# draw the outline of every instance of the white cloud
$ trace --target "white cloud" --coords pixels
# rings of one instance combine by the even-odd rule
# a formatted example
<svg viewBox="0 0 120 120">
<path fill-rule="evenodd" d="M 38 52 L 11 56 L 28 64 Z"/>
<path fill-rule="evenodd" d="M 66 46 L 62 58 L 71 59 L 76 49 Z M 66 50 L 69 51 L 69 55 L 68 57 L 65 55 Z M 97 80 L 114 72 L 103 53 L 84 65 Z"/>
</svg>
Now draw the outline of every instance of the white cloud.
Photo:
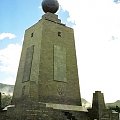
<svg viewBox="0 0 120 120">
<path fill-rule="evenodd" d="M 17 44 L 10 44 L 4 49 L 0 50 L 0 70 L 3 71 L 10 73 L 16 73 L 17 68 L 18 66 L 20 55 L 21 49 L 21 45 Z"/>
<path fill-rule="evenodd" d="M 105 98 L 107 102 L 112 102 L 118 99 L 120 99 L 120 96 L 117 91 L 120 91 L 119 85 L 120 75 L 120 22 L 120 13 L 119 15 L 120 8 L 120 4 L 116 4 L 111 0 L 102 0 L 98 1 L 94 0 L 93 1 L 87 0 L 73 0 L 59 0 L 60 6 L 61 4 L 62 9 L 66 10 L 69 12 L 69 16 L 68 20 L 75 23 L 74 29 L 75 33 L 76 44 L 77 54 L 77 59 L 78 63 L 79 73 L 81 92 L 82 97 L 85 98 L 90 101 L 92 100 L 92 93 L 96 90 L 100 90 L 105 93 Z M 113 35 L 115 39 L 113 41 Z"/>
<path fill-rule="evenodd" d="M 10 33 L 0 33 L 0 40 L 7 39 L 5 38 L 12 39 L 17 37 L 13 34 L 11 33 Z"/>
<path fill-rule="evenodd" d="M 10 44 L 4 49 L 0 50 L 0 70 L 1 72 L 5 72 L 5 73 L 9 74 L 9 79 L 10 77 L 9 81 L 7 77 L 7 80 L 2 80 L 4 81 L 0 80 L 0 81 L 6 83 L 6 81 L 12 84 L 14 83 L 18 67 L 19 61 L 21 50 L 21 45 L 17 44 Z"/>
<path fill-rule="evenodd" d="M 10 73 L 8 78 L 7 76 L 5 79 L 0 79 L 0 83 L 2 83 L 10 85 L 15 85 L 16 75 L 17 74 L 11 75 Z"/>
</svg>

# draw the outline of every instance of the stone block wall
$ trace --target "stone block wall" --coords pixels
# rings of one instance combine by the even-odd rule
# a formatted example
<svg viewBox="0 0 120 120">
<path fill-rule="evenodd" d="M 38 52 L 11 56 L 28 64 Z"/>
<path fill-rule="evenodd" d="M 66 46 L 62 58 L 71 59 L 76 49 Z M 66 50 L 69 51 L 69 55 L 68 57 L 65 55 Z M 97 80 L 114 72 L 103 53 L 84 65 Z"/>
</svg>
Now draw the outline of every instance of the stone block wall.
<svg viewBox="0 0 120 120">
<path fill-rule="evenodd" d="M 9 108 L 7 114 L 8 119 L 6 120 L 88 120 L 87 115 L 87 113 L 82 111 L 76 111 L 68 110 L 54 109 L 50 107 L 46 107 L 46 105 L 42 103 L 29 102 L 25 104 L 21 104 L 13 108 Z"/>
</svg>

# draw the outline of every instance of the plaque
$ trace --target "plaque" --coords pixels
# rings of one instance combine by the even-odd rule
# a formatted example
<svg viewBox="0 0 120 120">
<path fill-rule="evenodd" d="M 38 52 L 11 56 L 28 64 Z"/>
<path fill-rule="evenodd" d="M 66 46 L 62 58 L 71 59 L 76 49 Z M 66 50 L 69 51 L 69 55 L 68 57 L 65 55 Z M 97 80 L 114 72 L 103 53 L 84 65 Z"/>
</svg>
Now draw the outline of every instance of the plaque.
<svg viewBox="0 0 120 120">
<path fill-rule="evenodd" d="M 32 65 L 33 56 L 34 50 L 34 45 L 32 45 L 32 46 L 27 48 L 26 55 L 24 68 L 23 79 L 22 81 L 25 82 L 30 80 L 31 69 Z"/>
<path fill-rule="evenodd" d="M 54 45 L 54 80 L 58 81 L 65 82 L 67 81 L 66 76 L 66 49 L 64 47 L 60 46 Z"/>
</svg>

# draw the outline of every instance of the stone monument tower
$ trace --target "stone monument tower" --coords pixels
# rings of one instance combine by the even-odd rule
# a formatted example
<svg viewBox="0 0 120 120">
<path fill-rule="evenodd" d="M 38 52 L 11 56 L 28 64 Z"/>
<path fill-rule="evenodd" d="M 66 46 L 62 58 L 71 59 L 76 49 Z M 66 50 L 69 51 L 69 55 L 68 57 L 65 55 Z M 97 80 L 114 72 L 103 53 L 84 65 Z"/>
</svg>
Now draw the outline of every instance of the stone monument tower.
<svg viewBox="0 0 120 120">
<path fill-rule="evenodd" d="M 74 36 L 74 32 L 72 28 L 66 26 L 65 24 L 61 23 L 61 21 L 55 13 L 56 13 L 59 7 L 59 3 L 55 0 L 43 0 L 42 5 L 43 10 L 45 13 L 39 21 L 35 24 L 26 30 L 25 33 L 22 52 L 18 70 L 17 77 L 16 81 L 13 95 L 12 104 L 15 105 L 15 108 L 9 108 L 7 113 L 11 120 L 17 119 L 20 120 L 39 120 L 37 119 L 46 120 L 78 120 L 75 118 L 79 118 L 82 120 L 86 120 L 87 118 L 86 114 L 87 110 L 82 107 L 81 100 L 79 85 L 79 82 L 77 64 L 75 46 Z"/>
<path fill-rule="evenodd" d="M 64 24 L 61 23 L 61 21 L 56 14 L 53 14 L 58 11 L 59 6 L 58 2 L 55 0 L 43 0 L 42 5 L 42 7 L 45 13 L 42 17 L 43 18 L 37 22 L 39 23 L 37 23 L 26 30 L 25 33 L 23 47 L 17 76 L 13 97 L 13 103 L 17 103 L 21 99 L 29 99 L 34 100 L 39 102 L 52 103 L 60 104 L 77 105 L 81 106 L 81 101 L 79 85 L 78 71 L 77 68 L 76 53 L 75 48 L 74 33 L 72 28 L 68 27 Z"/>
<path fill-rule="evenodd" d="M 105 106 L 103 94 L 99 91 L 94 92 L 92 109 L 89 109 L 89 113 L 86 108 L 82 107 L 80 94 L 78 73 L 77 66 L 75 46 L 74 36 L 74 32 L 72 28 L 68 27 L 64 24 L 61 23 L 61 21 L 55 13 L 58 11 L 59 5 L 56 0 L 43 0 L 42 5 L 43 10 L 45 13 L 39 21 L 35 24 L 26 30 L 25 33 L 22 52 L 15 86 L 12 101 L 12 105 L 8 106 L 6 111 L 5 109 L 0 112 L 1 120 L 96 120 L 94 119 L 103 120 L 118 120 L 119 116 L 118 114 L 114 114 L 110 111 L 105 109 Z"/>
</svg>

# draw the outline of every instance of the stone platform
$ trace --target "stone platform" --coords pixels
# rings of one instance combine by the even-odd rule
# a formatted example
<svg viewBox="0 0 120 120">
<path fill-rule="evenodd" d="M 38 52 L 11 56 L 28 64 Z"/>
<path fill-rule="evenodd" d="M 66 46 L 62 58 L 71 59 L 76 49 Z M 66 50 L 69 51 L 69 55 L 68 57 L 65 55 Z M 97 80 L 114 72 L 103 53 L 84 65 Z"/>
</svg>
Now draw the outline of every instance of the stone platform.
<svg viewBox="0 0 120 120">
<path fill-rule="evenodd" d="M 67 105 L 59 104 L 47 103 L 43 103 L 37 102 L 39 103 L 32 102 L 31 103 L 25 104 L 20 104 L 14 107 L 9 107 L 7 113 L 7 118 L 9 118 L 5 120 L 85 120 L 89 119 L 87 117 L 87 109 L 86 109 L 81 106 Z"/>
<path fill-rule="evenodd" d="M 73 111 L 79 111 L 88 112 L 86 108 L 81 106 L 70 105 L 58 104 L 49 103 L 45 103 L 46 105 L 46 107 L 50 107 L 54 109 L 64 110 Z"/>
</svg>

